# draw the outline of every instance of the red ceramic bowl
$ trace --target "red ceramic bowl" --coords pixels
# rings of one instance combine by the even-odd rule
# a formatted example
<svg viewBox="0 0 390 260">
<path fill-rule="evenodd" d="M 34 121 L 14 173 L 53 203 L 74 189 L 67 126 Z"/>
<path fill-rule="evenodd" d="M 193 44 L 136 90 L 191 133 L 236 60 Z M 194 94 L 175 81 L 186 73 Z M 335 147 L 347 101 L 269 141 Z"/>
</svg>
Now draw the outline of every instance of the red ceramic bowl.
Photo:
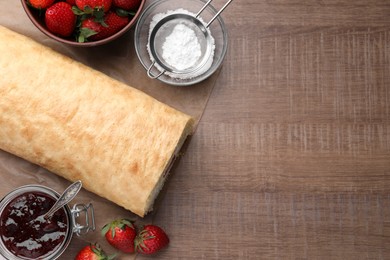
<svg viewBox="0 0 390 260">
<path fill-rule="evenodd" d="M 136 24 L 137 20 L 140 15 L 145 4 L 146 0 L 142 0 L 138 9 L 136 13 L 132 18 L 130 22 L 123 28 L 115 34 L 109 37 L 105 38 L 101 40 L 87 42 L 81 43 L 77 42 L 74 38 L 63 38 L 54 34 L 47 30 L 44 21 L 44 14 L 39 15 L 39 11 L 35 10 L 28 5 L 26 0 L 21 0 L 22 5 L 27 15 L 34 25 L 42 32 L 49 37 L 60 42 L 73 46 L 84 47 L 98 46 L 99 45 L 105 44 L 121 36 L 125 33 Z"/>
</svg>

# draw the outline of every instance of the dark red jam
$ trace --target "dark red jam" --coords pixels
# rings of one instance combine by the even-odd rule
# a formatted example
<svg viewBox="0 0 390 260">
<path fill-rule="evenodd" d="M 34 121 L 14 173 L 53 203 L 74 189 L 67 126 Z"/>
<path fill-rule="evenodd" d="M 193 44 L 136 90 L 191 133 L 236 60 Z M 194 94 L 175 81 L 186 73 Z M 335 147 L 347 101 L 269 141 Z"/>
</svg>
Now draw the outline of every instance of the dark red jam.
<svg viewBox="0 0 390 260">
<path fill-rule="evenodd" d="M 50 220 L 45 220 L 43 216 L 52 206 L 55 202 L 55 199 L 49 195 L 41 192 L 26 192 L 13 199 L 5 208 L 2 213 L 0 219 L 0 232 L 2 241 L 6 248 L 13 254 L 21 258 L 34 259 L 47 256 L 58 249 L 66 237 L 68 221 L 64 208 L 57 211 Z"/>
</svg>

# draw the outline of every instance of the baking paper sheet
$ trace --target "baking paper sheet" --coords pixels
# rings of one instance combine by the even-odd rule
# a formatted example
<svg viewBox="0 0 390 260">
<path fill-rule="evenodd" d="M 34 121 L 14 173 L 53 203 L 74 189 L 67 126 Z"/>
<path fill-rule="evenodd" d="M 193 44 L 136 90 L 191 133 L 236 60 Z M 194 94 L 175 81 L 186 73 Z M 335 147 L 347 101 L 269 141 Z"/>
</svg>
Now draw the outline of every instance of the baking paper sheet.
<svg viewBox="0 0 390 260">
<path fill-rule="evenodd" d="M 218 70 L 212 77 L 197 85 L 184 87 L 170 86 L 147 77 L 146 72 L 137 58 L 133 43 L 134 28 L 126 34 L 113 42 L 103 46 L 84 48 L 71 47 L 51 40 L 34 26 L 24 12 L 20 1 L 7 1 L 7 11 L 0 16 L 0 24 L 19 33 L 26 35 L 47 46 L 106 74 L 131 86 L 139 89 L 161 101 L 175 108 L 191 115 L 199 122 L 218 75 Z M 60 193 L 71 183 L 40 167 L 15 156 L 0 150 L 0 198 L 4 197 L 7 193 L 20 186 L 28 184 L 40 184 L 52 188 Z M 90 242 L 98 242 L 109 253 L 116 252 L 105 241 L 99 232 L 103 225 L 117 218 L 128 218 L 133 219 L 140 223 L 153 223 L 153 212 L 149 213 L 146 217 L 142 219 L 128 211 L 102 198 L 82 189 L 70 206 L 76 203 L 93 203 L 97 230 L 87 235 L 80 237 L 74 237 L 69 247 L 77 250 L 67 250 L 59 259 L 72 259 L 76 257 L 69 252 L 78 250 Z M 154 208 L 158 209 L 158 201 L 164 200 L 164 188 L 160 193 Z M 132 259 L 135 255 L 118 255 L 117 259 Z M 147 1 L 146 6 L 152 1 Z"/>
</svg>

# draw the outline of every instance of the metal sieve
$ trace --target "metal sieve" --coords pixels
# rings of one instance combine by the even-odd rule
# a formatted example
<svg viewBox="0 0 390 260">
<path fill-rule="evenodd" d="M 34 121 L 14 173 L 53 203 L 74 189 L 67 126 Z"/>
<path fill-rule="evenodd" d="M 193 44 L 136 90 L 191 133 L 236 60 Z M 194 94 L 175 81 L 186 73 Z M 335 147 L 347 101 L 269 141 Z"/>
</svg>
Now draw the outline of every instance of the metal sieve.
<svg viewBox="0 0 390 260">
<path fill-rule="evenodd" d="M 199 19 L 200 15 L 213 0 L 208 0 L 195 16 L 183 13 L 175 13 L 168 15 L 157 22 L 153 28 L 149 38 L 149 48 L 152 59 L 152 63 L 147 70 L 147 74 L 149 77 L 154 79 L 159 77 L 166 72 L 178 75 L 192 74 L 200 71 L 205 64 L 212 58 L 213 48 L 213 41 L 208 28 L 212 23 L 233 0 L 229 0 L 225 4 L 210 20 L 207 24 L 206 24 Z M 164 59 L 163 54 L 163 44 L 165 39 L 171 34 L 177 24 L 183 24 L 190 28 L 195 34 L 201 47 L 201 56 L 191 67 L 184 69 L 177 69 Z M 151 69 L 155 66 L 159 69 L 160 73 L 156 75 L 153 75 Z"/>
</svg>

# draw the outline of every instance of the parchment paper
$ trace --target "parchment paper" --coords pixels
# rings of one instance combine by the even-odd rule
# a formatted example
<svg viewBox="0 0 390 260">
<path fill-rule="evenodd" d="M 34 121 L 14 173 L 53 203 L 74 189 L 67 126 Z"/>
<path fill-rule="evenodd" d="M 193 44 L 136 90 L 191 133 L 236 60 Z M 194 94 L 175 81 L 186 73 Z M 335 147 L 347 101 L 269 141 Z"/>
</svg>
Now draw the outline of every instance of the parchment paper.
<svg viewBox="0 0 390 260">
<path fill-rule="evenodd" d="M 17 32 L 28 36 L 43 44 L 51 47 L 55 50 L 81 62 L 129 85 L 143 91 L 159 100 L 193 116 L 198 122 L 201 117 L 215 82 L 218 77 L 218 72 L 204 82 L 196 85 L 184 87 L 170 86 L 147 77 L 146 72 L 137 58 L 133 43 L 134 28 L 122 37 L 107 45 L 89 48 L 82 48 L 72 47 L 51 40 L 34 26 L 24 12 L 20 1 L 10 1 L 0 0 L 7 5 L 7 11 L 0 16 L 0 24 Z M 4 197 L 7 193 L 20 186 L 28 184 L 41 184 L 52 188 L 60 193 L 71 183 L 40 167 L 15 156 L 0 150 L 0 198 Z M 90 242 L 98 242 L 109 253 L 116 252 L 105 241 L 99 232 L 103 225 L 117 218 L 130 218 L 140 224 L 153 222 L 153 211 L 142 219 L 128 211 L 102 198 L 82 189 L 70 206 L 76 203 L 87 203 L 92 202 L 95 210 L 96 231 L 81 237 L 74 236 L 69 247 L 79 250 Z M 72 259 L 76 256 L 68 252 L 76 250 L 67 250 L 59 259 Z M 158 208 L 158 201 L 164 200 L 164 188 L 160 193 L 154 206 L 156 211 Z M 116 259 L 133 259 L 135 255 L 119 255 Z M 151 1 L 147 1 L 145 7 L 149 5 Z M 39 60 L 36 65 L 39 66 Z"/>
</svg>

